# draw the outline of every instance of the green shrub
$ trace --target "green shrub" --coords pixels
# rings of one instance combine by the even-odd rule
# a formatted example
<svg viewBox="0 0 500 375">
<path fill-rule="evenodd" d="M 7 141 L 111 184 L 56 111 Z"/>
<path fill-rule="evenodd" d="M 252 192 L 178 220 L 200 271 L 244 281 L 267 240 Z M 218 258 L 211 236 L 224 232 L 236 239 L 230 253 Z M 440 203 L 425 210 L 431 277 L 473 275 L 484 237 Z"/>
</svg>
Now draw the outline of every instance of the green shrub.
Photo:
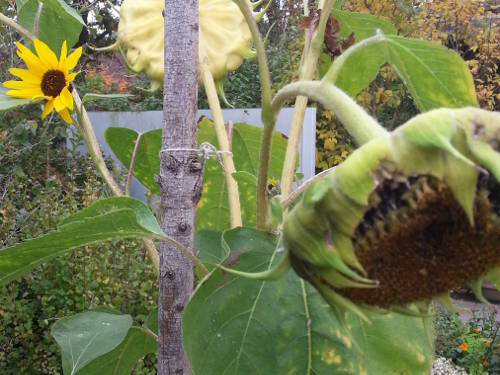
<svg viewBox="0 0 500 375">
<path fill-rule="evenodd" d="M 492 307 L 485 307 L 479 311 L 473 313 L 472 319 L 463 324 L 459 317 L 460 312 L 454 313 L 448 311 L 441 308 L 436 308 L 435 322 L 436 336 L 435 351 L 437 356 L 439 356 L 451 359 L 453 363 L 467 370 L 470 375 L 478 375 L 486 373 L 492 374 L 496 374 L 500 373 L 500 339 L 499 324 L 495 319 L 495 309 Z"/>
<path fill-rule="evenodd" d="M 50 327 L 57 319 L 99 306 L 106 305 L 130 314 L 140 323 L 155 306 L 157 297 L 156 276 L 139 241 L 117 241 L 105 245 L 82 248 L 69 255 L 56 258 L 51 262 L 38 267 L 28 276 L 0 288 L 0 374 L 62 374 L 59 350 L 50 335 Z M 35 237 L 56 227 L 57 220 L 107 194 L 106 186 L 97 175 L 92 161 L 86 156 L 67 149 L 66 139 L 68 128 L 57 120 L 48 125 L 39 120 L 28 120 L 38 108 L 34 106 L 19 112 L 11 112 L 1 116 L 0 145 L 0 248 Z M 138 374 L 154 373 L 155 359 L 147 356 L 139 365 Z M 76 146 L 81 141 L 73 135 L 70 141 Z"/>
</svg>

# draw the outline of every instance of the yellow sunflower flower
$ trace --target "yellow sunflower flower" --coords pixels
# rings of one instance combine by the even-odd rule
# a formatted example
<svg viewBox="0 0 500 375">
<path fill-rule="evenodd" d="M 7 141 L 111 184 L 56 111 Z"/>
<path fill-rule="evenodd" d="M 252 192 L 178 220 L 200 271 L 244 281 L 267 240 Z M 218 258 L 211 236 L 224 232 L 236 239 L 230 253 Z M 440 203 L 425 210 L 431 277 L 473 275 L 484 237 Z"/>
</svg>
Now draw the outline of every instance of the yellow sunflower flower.
<svg viewBox="0 0 500 375">
<path fill-rule="evenodd" d="M 68 87 L 79 72 L 69 73 L 76 65 L 82 53 L 82 47 L 78 48 L 68 56 L 67 51 L 66 41 L 63 42 L 59 61 L 51 49 L 46 44 L 35 38 L 34 45 L 37 56 L 23 45 L 17 42 L 17 55 L 25 62 L 27 69 L 10 68 L 9 72 L 15 76 L 21 78 L 21 81 L 8 81 L 3 83 L 4 86 L 13 90 L 6 91 L 6 95 L 19 98 L 32 99 L 42 98 L 46 99 L 45 106 L 42 115 L 42 120 L 55 109 L 66 123 L 72 124 L 72 120 L 68 111 L 73 111 L 73 99 Z"/>
</svg>

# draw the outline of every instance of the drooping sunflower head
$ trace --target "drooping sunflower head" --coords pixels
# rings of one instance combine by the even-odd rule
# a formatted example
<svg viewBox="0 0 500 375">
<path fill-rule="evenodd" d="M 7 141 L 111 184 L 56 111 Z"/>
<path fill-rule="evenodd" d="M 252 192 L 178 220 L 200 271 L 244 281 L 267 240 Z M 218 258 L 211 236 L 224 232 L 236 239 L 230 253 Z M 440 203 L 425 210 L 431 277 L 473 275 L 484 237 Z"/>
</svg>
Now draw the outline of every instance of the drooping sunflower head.
<svg viewBox="0 0 500 375">
<path fill-rule="evenodd" d="M 164 57 L 164 21 L 162 14 L 165 2 L 161 0 L 125 0 L 121 6 L 117 45 L 125 50 L 126 59 L 131 69 L 137 72 L 145 71 L 152 80 L 154 88 L 159 87 L 163 81 Z M 216 81 L 221 80 L 226 72 L 235 70 L 241 65 L 243 58 L 253 55 L 251 47 L 251 34 L 242 14 L 237 5 L 231 0 L 199 0 L 199 16 L 200 28 L 199 47 L 204 50 L 208 57 L 211 72 Z"/>
<path fill-rule="evenodd" d="M 17 42 L 17 55 L 25 62 L 27 69 L 10 68 L 9 72 L 13 75 L 20 78 L 22 81 L 8 81 L 3 83 L 4 86 L 12 90 L 6 92 L 6 95 L 19 98 L 35 99 L 42 98 L 46 99 L 45 106 L 42 115 L 42 120 L 55 109 L 66 123 L 73 123 L 69 111 L 73 111 L 73 99 L 68 87 L 78 73 L 69 73 L 76 65 L 81 55 L 82 51 L 81 47 L 77 49 L 68 56 L 67 51 L 66 41 L 64 41 L 62 46 L 59 61 L 55 54 L 46 44 L 35 38 L 34 44 L 36 55 L 23 45 Z"/>
<path fill-rule="evenodd" d="M 476 286 L 485 278 L 497 284 L 500 264 L 500 114 L 469 108 L 457 110 L 440 109 L 416 117 L 387 136 L 376 139 L 362 146 L 328 176 L 307 190 L 302 200 L 293 210 L 285 223 L 283 239 L 291 254 L 292 265 L 299 275 L 311 282 L 332 305 L 355 309 L 357 305 L 381 308 L 393 308 L 446 295 L 450 289 L 469 282 L 477 292 Z"/>
</svg>

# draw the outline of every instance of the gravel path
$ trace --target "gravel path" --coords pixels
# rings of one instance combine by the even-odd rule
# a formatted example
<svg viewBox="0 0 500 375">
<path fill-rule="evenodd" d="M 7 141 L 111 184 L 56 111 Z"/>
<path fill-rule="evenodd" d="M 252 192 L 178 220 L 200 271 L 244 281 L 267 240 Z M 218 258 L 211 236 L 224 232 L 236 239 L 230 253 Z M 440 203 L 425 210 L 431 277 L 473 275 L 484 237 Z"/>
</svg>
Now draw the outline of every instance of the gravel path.
<svg viewBox="0 0 500 375">
<path fill-rule="evenodd" d="M 462 368 L 454 367 L 450 359 L 446 359 L 438 356 L 434 362 L 430 375 L 468 375 L 466 371 Z"/>
</svg>

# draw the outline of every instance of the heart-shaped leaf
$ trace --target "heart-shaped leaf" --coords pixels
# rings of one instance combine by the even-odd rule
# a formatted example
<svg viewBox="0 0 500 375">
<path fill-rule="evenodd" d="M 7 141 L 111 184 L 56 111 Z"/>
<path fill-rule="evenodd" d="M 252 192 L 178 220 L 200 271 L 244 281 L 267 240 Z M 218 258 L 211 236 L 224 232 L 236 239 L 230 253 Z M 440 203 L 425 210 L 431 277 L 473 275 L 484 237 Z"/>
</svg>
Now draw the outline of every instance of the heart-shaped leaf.
<svg viewBox="0 0 500 375">
<path fill-rule="evenodd" d="M 67 5 L 65 1 L 61 0 L 42 0 L 43 7 L 39 19 L 38 38 L 44 42 L 59 56 L 63 40 L 67 41 L 68 48 L 71 48 L 78 40 L 83 26 L 85 25 L 83 20 L 76 10 Z M 36 16 L 40 0 L 27 0 L 22 2 L 20 7 L 18 7 L 18 23 L 28 30 L 34 33 Z"/>
<path fill-rule="evenodd" d="M 372 36 L 376 35 L 379 30 L 385 34 L 396 34 L 397 32 L 394 26 L 389 22 L 369 14 L 363 13 L 344 11 L 334 8 L 331 13 L 333 17 L 337 20 L 339 27 L 339 36 L 342 38 L 347 38 L 352 32 L 353 34 L 355 43 L 357 43 Z M 326 52 L 322 52 L 319 59 L 318 66 L 319 77 L 323 77 L 332 63 L 330 56 Z M 375 67 L 376 72 L 384 62 L 370 61 L 365 61 L 362 63 Z M 370 72 L 374 70 L 363 66 L 362 71 L 358 74 L 367 74 L 363 72 L 366 70 Z M 374 79 L 370 73 L 368 76 L 372 78 L 369 82 Z M 361 79 L 362 83 L 366 81 L 366 79 Z M 354 77 L 350 77 L 354 80 Z"/>
<path fill-rule="evenodd" d="M 279 281 L 269 282 L 250 280 L 215 269 L 212 273 L 200 282 L 185 311 L 183 319 L 183 344 L 194 374 L 213 375 L 230 374 L 403 374 L 428 375 L 433 357 L 432 348 L 423 319 L 396 314 L 377 315 L 365 312 L 373 320 L 370 326 L 354 316 L 348 315 L 346 327 L 339 322 L 329 306 L 312 286 L 296 276 L 293 271 Z M 221 246 L 230 248 L 231 253 L 223 264 L 228 267 L 248 272 L 262 271 L 269 268 L 277 241 L 273 235 L 248 228 L 241 228 L 224 232 Z"/>
<path fill-rule="evenodd" d="M 435 43 L 421 40 L 409 39 L 393 35 L 377 35 L 351 47 L 342 55 L 334 61 L 324 79 L 330 81 L 352 96 L 356 95 L 369 84 L 376 76 L 381 65 L 387 62 L 391 64 L 394 69 L 404 82 L 412 96 L 417 107 L 422 111 L 426 111 L 441 107 L 456 108 L 468 106 L 478 106 L 472 76 L 467 66 L 457 53 Z"/>
<path fill-rule="evenodd" d="M 331 14 L 337 21 L 339 25 L 339 37 L 348 37 L 351 32 L 354 32 L 354 39 L 356 43 L 361 41 L 376 34 L 378 30 L 388 35 L 397 34 L 396 28 L 389 22 L 367 13 L 351 12 L 333 8 Z"/>
<path fill-rule="evenodd" d="M 79 375 L 101 375 L 105 374 L 116 375 L 130 375 L 139 360 L 147 354 L 157 352 L 157 343 L 153 336 L 144 329 L 137 327 L 131 327 L 122 343 L 111 351 L 94 359 L 79 371 L 76 373 Z"/>
<path fill-rule="evenodd" d="M 69 374 L 73 375 L 95 359 L 105 354 L 110 352 L 121 344 L 125 338 L 132 324 L 132 319 L 130 315 L 120 315 L 94 311 L 87 311 L 58 321 L 51 327 L 51 333 L 61 348 L 63 370 L 65 375 Z"/>
</svg>

